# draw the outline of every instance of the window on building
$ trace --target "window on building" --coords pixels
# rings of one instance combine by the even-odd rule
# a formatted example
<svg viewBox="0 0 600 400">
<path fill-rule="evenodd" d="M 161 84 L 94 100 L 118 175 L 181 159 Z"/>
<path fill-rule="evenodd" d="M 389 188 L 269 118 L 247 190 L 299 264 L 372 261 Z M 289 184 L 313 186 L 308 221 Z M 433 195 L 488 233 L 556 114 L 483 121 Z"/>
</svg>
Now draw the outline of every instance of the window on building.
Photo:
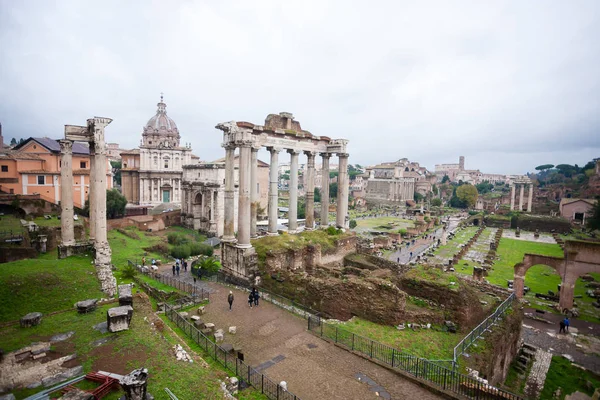
<svg viewBox="0 0 600 400">
<path fill-rule="evenodd" d="M 80 163 L 80 167 L 81 169 L 85 169 L 86 167 L 86 163 L 85 161 L 81 161 Z"/>
<path fill-rule="evenodd" d="M 14 194 L 14 189 L 10 189 L 10 194 Z"/>
<path fill-rule="evenodd" d="M 158 164 L 158 157 L 155 156 L 154 159 L 154 165 L 157 166 Z"/>
<path fill-rule="evenodd" d="M 38 185 L 44 185 L 45 183 L 45 176 L 37 176 L 37 181 Z"/>
<path fill-rule="evenodd" d="M 164 160 L 164 168 L 167 169 L 169 168 L 169 160 L 170 159 L 166 158 Z"/>
<path fill-rule="evenodd" d="M 1 172 L 8 172 L 8 165 L 2 165 L 1 168 Z"/>
</svg>

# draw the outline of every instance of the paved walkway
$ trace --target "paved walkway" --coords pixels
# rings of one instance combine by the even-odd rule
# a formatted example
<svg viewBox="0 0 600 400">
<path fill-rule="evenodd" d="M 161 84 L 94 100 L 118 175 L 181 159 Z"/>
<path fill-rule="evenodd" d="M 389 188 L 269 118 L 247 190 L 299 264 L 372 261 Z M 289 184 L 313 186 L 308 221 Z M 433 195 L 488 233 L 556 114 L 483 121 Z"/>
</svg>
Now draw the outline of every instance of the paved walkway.
<svg viewBox="0 0 600 400">
<path fill-rule="evenodd" d="M 533 365 L 528 376 L 524 392 L 528 398 L 535 399 L 537 398 L 543 389 L 547 374 L 552 358 L 552 353 L 546 351 L 538 348 L 535 353 Z"/>
<path fill-rule="evenodd" d="M 291 392 L 304 399 L 375 399 L 379 397 L 390 399 L 401 399 L 410 398 L 427 400 L 440 399 L 440 397 L 384 368 L 340 348 L 315 336 L 307 331 L 307 321 L 267 302 L 261 301 L 259 307 L 248 307 L 248 292 L 232 289 L 235 298 L 232 312 L 228 308 L 227 297 L 230 289 L 217 283 L 201 281 L 197 282 L 211 290 L 211 302 L 206 308 L 206 313 L 201 317 L 203 321 L 214 323 L 217 329 L 222 328 L 225 333 L 224 343 L 241 346 L 247 363 L 258 369 L 276 382 L 286 381 Z M 181 272 L 180 279 L 193 282 L 190 273 Z M 234 336 L 228 333 L 229 326 L 237 326 L 237 332 Z"/>
</svg>

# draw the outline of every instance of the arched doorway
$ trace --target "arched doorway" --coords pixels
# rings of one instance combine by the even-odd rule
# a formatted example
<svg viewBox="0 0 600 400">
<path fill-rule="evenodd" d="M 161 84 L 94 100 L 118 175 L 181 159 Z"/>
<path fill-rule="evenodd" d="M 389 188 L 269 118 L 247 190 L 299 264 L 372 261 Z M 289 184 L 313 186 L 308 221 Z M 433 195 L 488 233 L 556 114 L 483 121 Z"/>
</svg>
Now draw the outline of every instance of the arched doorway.
<svg viewBox="0 0 600 400">
<path fill-rule="evenodd" d="M 199 192 L 194 196 L 193 207 L 193 213 L 194 217 L 198 218 L 199 217 L 203 217 L 202 202 L 203 204 L 203 196 L 201 192 Z"/>
</svg>

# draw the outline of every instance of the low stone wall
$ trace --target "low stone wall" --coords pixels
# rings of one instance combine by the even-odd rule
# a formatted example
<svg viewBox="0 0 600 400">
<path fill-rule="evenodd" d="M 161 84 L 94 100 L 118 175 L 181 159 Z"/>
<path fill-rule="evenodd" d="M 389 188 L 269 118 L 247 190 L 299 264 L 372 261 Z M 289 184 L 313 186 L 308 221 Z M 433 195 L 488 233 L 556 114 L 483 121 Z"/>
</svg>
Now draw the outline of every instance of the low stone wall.
<svg viewBox="0 0 600 400">
<path fill-rule="evenodd" d="M 353 253 L 355 254 L 350 254 L 344 257 L 344 266 L 350 266 L 362 269 L 374 270 L 379 269 L 387 269 L 402 274 L 410 269 L 410 265 L 401 265 L 389 260 L 379 257 L 367 254 L 363 254 Z"/>
<path fill-rule="evenodd" d="M 93 244 L 86 242 L 84 243 L 77 243 L 73 245 L 67 246 L 63 246 L 62 244 L 57 246 L 58 254 L 58 258 L 61 259 L 66 258 L 70 256 L 75 255 L 89 254 L 94 251 Z"/>
<path fill-rule="evenodd" d="M 468 367 L 479 371 L 479 376 L 488 380 L 489 384 L 494 386 L 505 381 L 510 365 L 518 353 L 523 317 L 523 313 L 519 309 L 518 302 L 515 302 L 512 310 L 506 313 L 504 318 L 497 323 L 485 336 L 485 345 L 481 346 L 484 350 L 479 353 L 475 350 L 468 351 L 470 357 L 465 359 Z"/>
<path fill-rule="evenodd" d="M 0 247 L 0 263 L 5 263 L 24 259 L 35 258 L 39 255 L 36 249 L 31 247 L 17 247 L 9 246 L 7 247 Z"/>
<path fill-rule="evenodd" d="M 483 219 L 487 227 L 503 228 L 508 229 L 511 227 L 511 219 L 508 217 L 503 217 L 487 216 Z"/>
<path fill-rule="evenodd" d="M 512 228 L 519 228 L 523 230 L 532 231 L 548 232 L 567 233 L 571 232 L 571 226 L 568 220 L 560 217 L 540 216 L 522 214 L 512 218 L 511 225 Z"/>
</svg>

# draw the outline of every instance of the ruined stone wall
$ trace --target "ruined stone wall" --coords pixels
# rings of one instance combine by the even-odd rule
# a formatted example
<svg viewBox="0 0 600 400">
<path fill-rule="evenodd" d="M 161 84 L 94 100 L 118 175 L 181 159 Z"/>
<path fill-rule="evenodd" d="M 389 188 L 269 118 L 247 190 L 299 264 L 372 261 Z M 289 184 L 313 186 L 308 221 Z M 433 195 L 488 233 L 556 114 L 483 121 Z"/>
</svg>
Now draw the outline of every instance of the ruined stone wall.
<svg viewBox="0 0 600 400">
<path fill-rule="evenodd" d="M 0 247 L 0 263 L 3 263 L 15 261 L 23 259 L 35 258 L 39 255 L 36 249 L 31 247 L 17 247 L 7 246 L 5 247 Z"/>
<path fill-rule="evenodd" d="M 335 249 L 333 250 L 326 251 L 321 254 L 321 264 L 326 265 L 332 263 L 341 263 L 344 257 L 349 254 L 357 251 L 358 236 L 354 235 L 336 241 Z"/>
<path fill-rule="evenodd" d="M 396 273 L 402 274 L 410 269 L 410 265 L 401 265 L 389 260 L 379 257 L 367 254 L 360 254 L 356 253 L 347 255 L 344 259 L 344 266 L 350 266 L 362 269 L 374 270 L 379 269 L 386 269 Z"/>
<path fill-rule="evenodd" d="M 485 344 L 479 346 L 483 351 L 467 351 L 471 357 L 465 358 L 466 363 L 469 367 L 478 371 L 480 376 L 488 380 L 490 385 L 496 385 L 505 381 L 510 365 L 513 360 L 516 356 L 518 351 L 523 319 L 523 313 L 518 307 L 518 303 L 515 301 L 512 311 L 506 314 L 504 319 L 500 320 L 485 337 Z"/>
<path fill-rule="evenodd" d="M 541 232 L 546 232 L 569 233 L 571 230 L 570 222 L 565 219 L 560 217 L 539 216 L 526 215 L 522 214 L 512 218 L 511 224 L 511 228 L 519 228 L 523 230 L 532 231 L 538 230 Z"/>
</svg>

